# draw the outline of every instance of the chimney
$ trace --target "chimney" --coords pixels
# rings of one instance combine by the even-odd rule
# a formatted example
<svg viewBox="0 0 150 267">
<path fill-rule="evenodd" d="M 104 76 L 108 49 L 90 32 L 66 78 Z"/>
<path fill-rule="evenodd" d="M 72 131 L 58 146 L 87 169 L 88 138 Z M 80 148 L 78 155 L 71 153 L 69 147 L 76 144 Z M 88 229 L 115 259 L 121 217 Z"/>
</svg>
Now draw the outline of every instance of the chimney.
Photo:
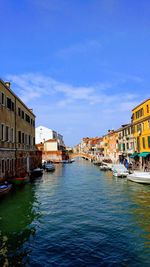
<svg viewBox="0 0 150 267">
<path fill-rule="evenodd" d="M 5 82 L 5 84 L 10 90 L 10 87 L 11 83 L 9 82 Z"/>
</svg>

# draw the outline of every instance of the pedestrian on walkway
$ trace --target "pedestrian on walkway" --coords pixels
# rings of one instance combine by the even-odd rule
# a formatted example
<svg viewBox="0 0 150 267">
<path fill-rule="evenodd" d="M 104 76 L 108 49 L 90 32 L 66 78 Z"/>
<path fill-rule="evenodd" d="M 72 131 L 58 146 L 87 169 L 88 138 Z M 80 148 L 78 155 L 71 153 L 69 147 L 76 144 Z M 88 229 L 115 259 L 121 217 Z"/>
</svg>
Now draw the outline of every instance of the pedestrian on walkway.
<svg viewBox="0 0 150 267">
<path fill-rule="evenodd" d="M 147 163 L 145 163 L 144 167 L 144 171 L 147 172 L 148 168 Z"/>
</svg>

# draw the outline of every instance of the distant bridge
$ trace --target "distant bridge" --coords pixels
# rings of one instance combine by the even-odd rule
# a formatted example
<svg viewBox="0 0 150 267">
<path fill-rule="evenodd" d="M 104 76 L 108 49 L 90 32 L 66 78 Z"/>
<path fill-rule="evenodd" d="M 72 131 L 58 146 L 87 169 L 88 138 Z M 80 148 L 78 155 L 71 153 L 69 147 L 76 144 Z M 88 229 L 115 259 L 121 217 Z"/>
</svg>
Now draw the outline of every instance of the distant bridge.
<svg viewBox="0 0 150 267">
<path fill-rule="evenodd" d="M 82 153 L 71 153 L 69 154 L 69 158 L 73 159 L 71 158 L 82 157 L 90 160 L 93 159 L 93 156 L 88 154 Z"/>
</svg>

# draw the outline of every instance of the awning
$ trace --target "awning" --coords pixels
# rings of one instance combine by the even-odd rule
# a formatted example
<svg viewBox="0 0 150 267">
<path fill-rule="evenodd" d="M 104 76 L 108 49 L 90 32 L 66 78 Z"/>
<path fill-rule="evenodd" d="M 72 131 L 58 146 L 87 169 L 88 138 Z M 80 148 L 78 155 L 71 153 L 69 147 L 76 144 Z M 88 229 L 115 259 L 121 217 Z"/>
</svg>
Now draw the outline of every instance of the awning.
<svg viewBox="0 0 150 267">
<path fill-rule="evenodd" d="M 130 155 L 130 158 L 136 158 L 134 157 L 139 156 L 140 153 L 135 153 L 137 152 L 133 153 L 134 154 Z"/>
<path fill-rule="evenodd" d="M 139 154 L 139 156 L 143 157 L 147 157 L 145 156 L 150 155 L 150 152 L 143 152 Z"/>
</svg>

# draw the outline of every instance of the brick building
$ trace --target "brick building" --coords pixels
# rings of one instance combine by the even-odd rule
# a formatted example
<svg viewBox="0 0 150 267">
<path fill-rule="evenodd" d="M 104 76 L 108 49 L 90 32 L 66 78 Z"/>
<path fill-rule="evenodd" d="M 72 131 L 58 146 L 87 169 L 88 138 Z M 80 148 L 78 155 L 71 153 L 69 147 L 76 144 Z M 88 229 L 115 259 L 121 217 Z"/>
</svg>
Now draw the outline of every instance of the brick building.
<svg viewBox="0 0 150 267">
<path fill-rule="evenodd" d="M 33 168 L 38 166 L 41 162 L 41 152 L 38 151 L 35 146 L 35 116 L 31 110 L 21 101 L 10 88 L 10 83 L 6 83 L 0 79 L 0 178 L 6 178 L 16 176 L 21 176 L 28 172 Z"/>
<path fill-rule="evenodd" d="M 68 153 L 65 148 L 65 146 L 60 145 L 59 140 L 57 139 L 51 139 L 47 140 L 42 143 L 36 145 L 39 151 L 42 151 L 42 159 L 43 161 L 47 161 L 49 160 L 55 162 L 53 163 L 58 163 L 63 161 L 69 159 L 68 154 Z"/>
</svg>

